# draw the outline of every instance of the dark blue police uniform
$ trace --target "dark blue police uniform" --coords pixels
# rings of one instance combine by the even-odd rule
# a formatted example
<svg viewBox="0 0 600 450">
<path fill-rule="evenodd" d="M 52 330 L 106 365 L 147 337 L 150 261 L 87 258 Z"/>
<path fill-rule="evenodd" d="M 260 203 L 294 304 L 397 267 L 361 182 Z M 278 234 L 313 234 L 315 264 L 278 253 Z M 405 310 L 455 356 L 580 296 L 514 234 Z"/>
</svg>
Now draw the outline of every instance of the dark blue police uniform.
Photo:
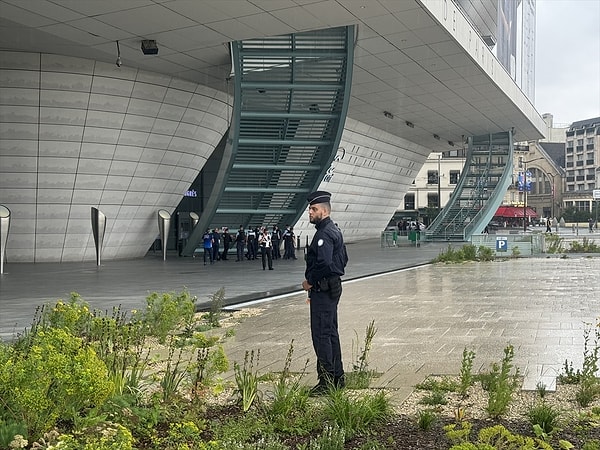
<svg viewBox="0 0 600 450">
<path fill-rule="evenodd" d="M 337 308 L 342 291 L 341 280 L 347 261 L 347 255 L 341 231 L 331 219 L 327 217 L 316 224 L 316 232 L 307 251 L 305 278 L 312 287 L 309 293 L 310 299 L 310 314 L 312 341 L 317 358 L 317 371 L 320 385 L 332 384 L 337 387 L 343 387 L 344 381 L 344 374 L 338 328 L 338 317 Z"/>
</svg>

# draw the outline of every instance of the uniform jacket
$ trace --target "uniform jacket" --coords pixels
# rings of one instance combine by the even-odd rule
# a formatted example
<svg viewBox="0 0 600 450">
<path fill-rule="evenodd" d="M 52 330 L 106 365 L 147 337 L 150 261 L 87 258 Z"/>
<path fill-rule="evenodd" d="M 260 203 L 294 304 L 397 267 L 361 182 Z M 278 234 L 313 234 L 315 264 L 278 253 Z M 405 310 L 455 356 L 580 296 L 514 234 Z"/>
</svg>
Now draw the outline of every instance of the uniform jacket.
<svg viewBox="0 0 600 450">
<path fill-rule="evenodd" d="M 343 275 L 348 259 L 341 231 L 328 216 L 316 225 L 316 232 L 308 249 L 306 257 L 307 266 L 305 274 L 305 278 L 311 285 L 315 286 L 320 279 Z"/>
</svg>

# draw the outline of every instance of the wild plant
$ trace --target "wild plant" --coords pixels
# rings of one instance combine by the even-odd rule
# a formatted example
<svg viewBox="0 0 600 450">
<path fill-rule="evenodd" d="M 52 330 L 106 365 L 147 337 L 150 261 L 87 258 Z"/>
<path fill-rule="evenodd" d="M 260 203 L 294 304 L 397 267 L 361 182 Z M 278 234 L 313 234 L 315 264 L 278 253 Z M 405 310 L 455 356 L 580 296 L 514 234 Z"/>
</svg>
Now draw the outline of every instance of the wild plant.
<svg viewBox="0 0 600 450">
<path fill-rule="evenodd" d="M 600 345 L 600 322 L 599 320 L 594 328 L 594 332 L 592 337 L 592 324 L 586 324 L 584 331 L 584 342 L 583 363 L 579 386 L 575 396 L 577 403 L 581 406 L 586 407 L 597 397 L 600 392 L 600 384 L 596 374 L 598 371 L 598 365 Z"/>
<path fill-rule="evenodd" d="M 433 411 L 429 409 L 419 410 L 417 413 L 417 425 L 419 429 L 425 431 L 430 430 L 437 419 L 437 414 Z"/>
<path fill-rule="evenodd" d="M 493 261 L 495 258 L 493 250 L 491 248 L 484 246 L 479 246 L 477 252 L 477 260 L 482 261 Z"/>
<path fill-rule="evenodd" d="M 547 393 L 547 388 L 546 384 L 540 381 L 536 384 L 536 392 L 540 399 L 544 399 Z"/>
<path fill-rule="evenodd" d="M 489 374 L 489 381 L 488 404 L 486 410 L 491 417 L 496 418 L 503 414 L 506 410 L 518 385 L 519 371 L 517 367 L 514 371 L 514 374 L 510 374 L 514 367 L 512 361 L 514 357 L 514 346 L 508 345 L 504 350 L 504 356 L 500 363 L 493 362 Z"/>
<path fill-rule="evenodd" d="M 369 362 L 368 360 L 369 354 L 372 348 L 373 340 L 377 332 L 377 329 L 374 324 L 374 319 L 366 327 L 365 335 L 362 349 L 358 350 L 358 336 L 355 331 L 356 341 L 352 340 L 353 355 L 357 354 L 356 359 L 353 365 L 353 369 L 351 373 L 346 375 L 346 384 L 349 388 L 356 389 L 364 389 L 368 388 L 375 372 L 369 368 Z"/>
<path fill-rule="evenodd" d="M 109 377 L 106 366 L 97 356 L 92 348 L 64 329 L 49 328 L 39 329 L 27 337 L 28 346 L 19 346 L 18 350 L 13 349 L 10 356 L 0 367 L 0 397 L 3 407 L 14 420 L 24 421 L 29 431 L 29 437 L 35 440 L 51 429 L 59 418 L 63 420 L 72 420 L 75 415 L 94 406 L 102 405 L 113 392 L 114 387 Z"/>
<path fill-rule="evenodd" d="M 446 392 L 453 392 L 457 390 L 457 383 L 453 380 L 447 377 L 438 378 L 430 377 L 425 380 L 415 385 L 415 388 L 419 390 L 435 391 Z"/>
<path fill-rule="evenodd" d="M 513 246 L 511 250 L 511 257 L 516 258 L 518 258 L 521 254 L 521 252 L 518 246 Z"/>
<path fill-rule="evenodd" d="M 191 296 L 186 290 L 179 294 L 171 293 L 167 293 L 159 294 L 155 292 L 149 295 L 146 299 L 146 308 L 142 313 L 135 312 L 133 315 L 133 322 L 139 321 L 146 329 L 148 335 L 157 337 L 161 344 L 165 343 L 168 335 L 172 333 L 179 328 L 184 327 L 192 321 L 195 313 L 195 306 L 196 298 Z"/>
<path fill-rule="evenodd" d="M 301 450 L 343 450 L 346 438 L 344 429 L 339 427 L 336 425 L 330 425 L 326 424 L 321 434 L 317 437 L 311 438 L 307 446 L 301 447 Z"/>
<path fill-rule="evenodd" d="M 183 356 L 183 350 L 179 348 L 177 354 L 175 357 L 176 348 L 172 345 L 170 345 L 167 359 L 166 360 L 166 366 L 159 381 L 159 384 L 161 388 L 163 402 L 167 403 L 174 399 L 178 392 L 180 386 L 186 377 L 186 362 Z"/>
<path fill-rule="evenodd" d="M 229 362 L 221 345 L 213 347 L 207 348 L 206 347 L 198 348 L 196 354 L 196 362 L 189 367 L 191 376 L 192 390 L 193 397 L 198 397 L 203 390 L 214 382 L 214 378 L 217 374 L 226 372 L 229 368 Z"/>
<path fill-rule="evenodd" d="M 308 399 L 308 394 L 301 384 L 301 380 L 306 373 L 309 361 L 307 358 L 303 369 L 299 376 L 293 376 L 290 370 L 294 349 L 294 342 L 292 339 L 285 360 L 283 369 L 280 373 L 274 386 L 273 397 L 268 409 L 268 413 L 271 417 L 275 418 L 279 417 L 283 418 L 288 417 L 295 411 L 300 410 L 306 406 Z"/>
<path fill-rule="evenodd" d="M 392 410 L 388 399 L 383 391 L 379 391 L 375 395 L 350 398 L 346 390 L 341 390 L 331 390 L 325 400 L 324 412 L 326 416 L 333 421 L 344 430 L 348 438 L 352 437 L 356 434 L 371 429 L 372 427 L 382 423 L 390 416 Z"/>
<path fill-rule="evenodd" d="M 216 328 L 220 327 L 221 314 L 224 302 L 225 294 L 225 288 L 221 287 L 219 290 L 210 296 L 210 308 L 208 312 L 205 317 L 210 327 Z"/>
<path fill-rule="evenodd" d="M 545 240 L 547 245 L 546 251 L 551 254 L 558 253 L 563 253 L 564 251 L 563 242 L 564 244 L 564 239 L 558 235 L 550 234 L 546 234 Z"/>
<path fill-rule="evenodd" d="M 542 402 L 529 409 L 526 413 L 526 415 L 529 421 L 534 427 L 537 425 L 541 431 L 547 435 L 549 435 L 557 429 L 560 412 L 557 408 L 544 402 Z M 537 437 L 541 437 L 541 433 L 540 435 Z"/>
<path fill-rule="evenodd" d="M 247 411 L 249 410 L 258 394 L 258 370 L 255 371 L 255 364 L 257 368 L 260 356 L 260 349 L 256 353 L 256 363 L 255 360 L 255 353 L 253 349 L 252 351 L 246 351 L 244 361 L 243 367 L 240 367 L 238 363 L 234 362 L 235 379 L 237 387 L 237 391 L 241 401 L 243 411 Z"/>
<path fill-rule="evenodd" d="M 443 405 L 447 405 L 448 401 L 443 392 L 439 391 L 432 391 L 430 394 L 422 398 L 418 403 L 431 406 Z"/>
<path fill-rule="evenodd" d="M 466 348 L 463 349 L 460 373 L 459 388 L 459 392 L 463 398 L 465 397 L 469 388 L 473 385 L 474 379 L 473 372 L 472 374 L 473 363 L 475 356 L 475 352 Z"/>
</svg>

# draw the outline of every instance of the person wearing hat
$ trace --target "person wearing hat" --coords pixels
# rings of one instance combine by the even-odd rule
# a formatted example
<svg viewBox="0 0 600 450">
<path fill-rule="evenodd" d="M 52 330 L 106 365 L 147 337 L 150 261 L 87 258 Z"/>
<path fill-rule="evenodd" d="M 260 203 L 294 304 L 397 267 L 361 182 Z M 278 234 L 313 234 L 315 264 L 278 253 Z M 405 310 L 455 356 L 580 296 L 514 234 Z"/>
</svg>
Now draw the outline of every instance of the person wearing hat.
<svg viewBox="0 0 600 450">
<path fill-rule="evenodd" d="M 303 289 L 307 291 L 310 308 L 310 321 L 312 341 L 317 358 L 317 373 L 319 381 L 317 385 L 311 389 L 311 395 L 321 395 L 333 388 L 343 388 L 345 384 L 344 374 L 338 328 L 338 316 L 337 309 L 342 290 L 341 278 L 348 260 L 347 254 L 342 234 L 336 224 L 330 219 L 331 206 L 330 202 L 331 194 L 325 191 L 317 191 L 310 194 L 307 199 L 309 203 L 308 213 L 310 222 L 315 225 L 316 231 L 306 255 L 306 264 L 305 279 L 302 283 Z"/>
</svg>

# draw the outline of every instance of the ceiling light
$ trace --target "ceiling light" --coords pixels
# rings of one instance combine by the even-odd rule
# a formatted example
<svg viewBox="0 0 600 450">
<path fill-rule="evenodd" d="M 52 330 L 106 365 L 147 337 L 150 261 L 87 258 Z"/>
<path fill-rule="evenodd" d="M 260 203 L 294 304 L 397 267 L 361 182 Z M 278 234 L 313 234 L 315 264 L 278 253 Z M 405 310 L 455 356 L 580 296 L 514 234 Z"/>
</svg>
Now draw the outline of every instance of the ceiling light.
<svg viewBox="0 0 600 450">
<path fill-rule="evenodd" d="M 154 55 L 158 54 L 158 48 L 155 40 L 142 40 L 141 45 L 141 47 L 143 54 L 148 55 Z"/>
<path fill-rule="evenodd" d="M 454 146 L 455 145 L 453 141 L 448 141 L 448 143 L 450 146 Z"/>
<path fill-rule="evenodd" d="M 436 134 L 433 135 L 433 136 L 436 140 L 440 140 L 440 136 Z"/>
<path fill-rule="evenodd" d="M 414 128 L 414 124 L 412 122 L 408 121 L 405 122 L 406 126 L 407 126 L 411 128 Z"/>
<path fill-rule="evenodd" d="M 119 41 L 117 39 L 116 43 L 118 55 L 115 63 L 117 67 L 121 67 L 122 63 L 120 51 Z"/>
<path fill-rule="evenodd" d="M 393 119 L 394 118 L 393 114 L 387 111 L 384 111 L 383 113 L 385 117 L 389 119 Z"/>
</svg>

